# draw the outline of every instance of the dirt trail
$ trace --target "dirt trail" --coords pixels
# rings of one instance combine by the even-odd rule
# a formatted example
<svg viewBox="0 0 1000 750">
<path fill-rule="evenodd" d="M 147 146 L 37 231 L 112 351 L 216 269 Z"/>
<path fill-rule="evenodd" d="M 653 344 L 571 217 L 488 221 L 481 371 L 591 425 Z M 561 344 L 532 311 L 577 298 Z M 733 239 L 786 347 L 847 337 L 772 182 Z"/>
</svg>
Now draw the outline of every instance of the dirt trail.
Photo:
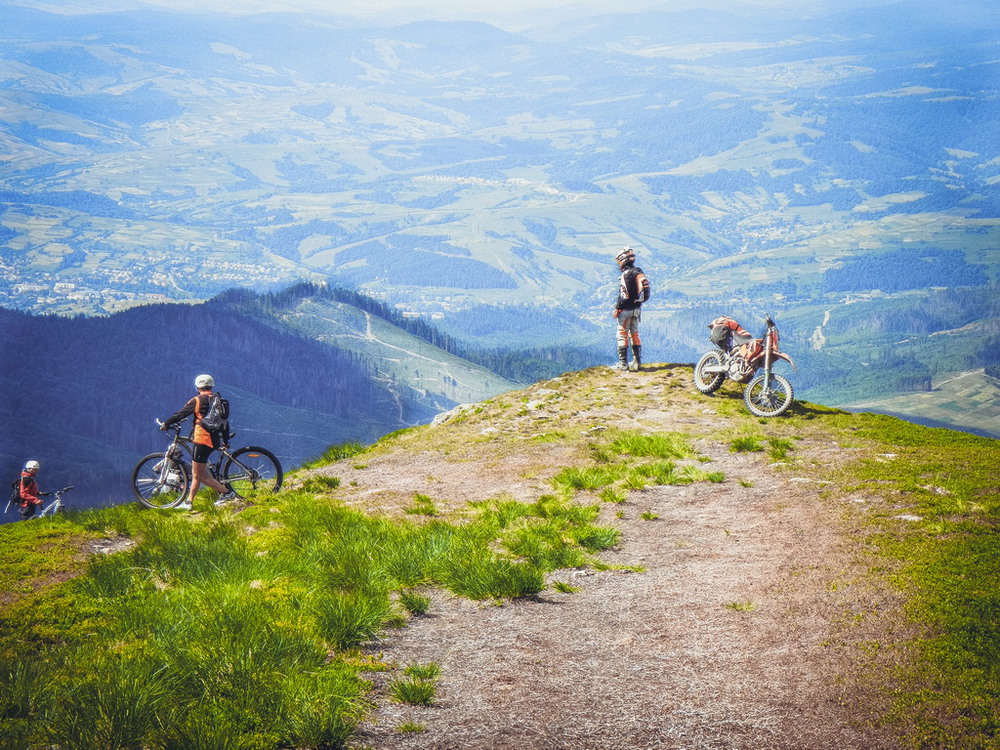
<svg viewBox="0 0 1000 750">
<path fill-rule="evenodd" d="M 857 502 L 823 492 L 821 467 L 851 456 L 819 431 L 799 431 L 792 465 L 773 466 L 765 453 L 731 453 L 727 439 L 735 429 L 762 429 L 755 419 L 718 415 L 736 403 L 736 391 L 713 400 L 691 397 L 683 369 L 662 367 L 636 375 L 596 371 L 588 380 L 536 387 L 537 402 L 490 409 L 449 429 L 453 444 L 372 457 L 366 465 L 331 467 L 350 489 L 347 501 L 394 511 L 415 492 L 427 493 L 442 507 L 453 508 L 503 492 L 530 501 L 552 488 L 548 477 L 573 461 L 571 446 L 529 443 L 523 438 L 553 429 L 573 433 L 618 428 L 688 432 L 712 471 L 725 472 L 726 482 L 654 487 L 632 492 L 624 505 L 603 505 L 604 521 L 621 529 L 621 545 L 601 557 L 610 563 L 642 567 L 643 571 L 558 571 L 551 579 L 576 586 L 578 593 L 560 593 L 551 587 L 535 600 L 497 605 L 471 602 L 435 590 L 429 614 L 386 636 L 377 649 L 398 665 L 435 662 L 443 669 L 434 706 L 421 708 L 389 702 L 384 692 L 388 675 L 374 675 L 379 706 L 355 744 L 380 750 L 465 748 L 527 750 L 700 749 L 871 750 L 896 747 L 891 735 L 880 733 L 869 719 L 876 708 L 855 676 L 860 642 L 883 635 L 895 603 L 863 583 L 863 562 L 851 540 L 847 521 Z M 795 418 L 765 429 L 797 431 Z M 407 721 L 425 727 L 420 733 L 398 731 Z M 476 444 L 476 435 L 495 436 L 491 442 Z"/>
</svg>

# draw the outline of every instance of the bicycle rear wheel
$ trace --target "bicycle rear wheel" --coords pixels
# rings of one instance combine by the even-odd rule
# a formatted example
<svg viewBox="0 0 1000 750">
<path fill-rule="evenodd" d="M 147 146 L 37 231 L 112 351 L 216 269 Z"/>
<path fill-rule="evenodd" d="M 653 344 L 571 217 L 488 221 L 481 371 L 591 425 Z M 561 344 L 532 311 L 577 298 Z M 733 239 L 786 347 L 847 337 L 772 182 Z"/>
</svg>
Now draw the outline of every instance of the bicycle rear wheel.
<svg viewBox="0 0 1000 750">
<path fill-rule="evenodd" d="M 147 507 L 157 509 L 169 508 L 175 506 L 186 496 L 189 485 L 189 477 L 182 462 L 167 458 L 165 453 L 154 453 L 146 456 L 137 463 L 132 474 L 132 489 L 137 500 Z"/>
<path fill-rule="evenodd" d="M 224 465 L 222 481 L 239 495 L 246 496 L 252 492 L 264 494 L 274 493 L 279 490 L 283 480 L 283 472 L 279 460 L 269 450 L 256 446 L 246 446 L 232 453 Z"/>
</svg>

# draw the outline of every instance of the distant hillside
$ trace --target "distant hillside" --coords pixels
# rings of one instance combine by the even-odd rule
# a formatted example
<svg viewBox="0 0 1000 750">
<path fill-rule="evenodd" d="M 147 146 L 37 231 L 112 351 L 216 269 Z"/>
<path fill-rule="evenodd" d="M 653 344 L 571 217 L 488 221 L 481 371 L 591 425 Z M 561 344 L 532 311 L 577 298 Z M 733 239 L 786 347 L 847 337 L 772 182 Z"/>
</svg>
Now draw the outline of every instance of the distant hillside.
<svg viewBox="0 0 1000 750">
<path fill-rule="evenodd" d="M 233 404 L 236 445 L 252 443 L 270 447 L 289 468 L 322 453 L 329 445 L 349 441 L 370 442 L 391 430 L 428 421 L 439 412 L 461 402 L 477 401 L 515 386 L 484 368 L 464 361 L 427 341 L 436 335 L 443 343 L 447 339 L 417 320 L 410 327 L 416 334 L 395 325 L 380 304 L 348 292 L 349 302 L 332 303 L 332 293 L 313 297 L 301 290 L 293 296 L 299 305 L 327 311 L 326 320 L 345 334 L 344 339 L 319 340 L 281 317 L 292 315 L 280 298 L 233 292 L 199 305 L 177 304 L 138 307 L 103 318 L 36 316 L 0 309 L 0 330 L 6 387 L 0 402 L 0 474 L 12 476 L 28 457 L 43 463 L 45 485 L 76 484 L 75 501 L 101 501 L 120 496 L 134 462 L 143 454 L 162 448 L 165 441 L 153 421 L 173 414 L 194 392 L 193 377 L 208 371 Z"/>
<path fill-rule="evenodd" d="M 0 61 L 11 85 L 0 88 L 0 141 L 9 157 L 0 184 L 0 255 L 5 273 L 0 298 L 6 306 L 37 310 L 109 310 L 141 300 L 206 298 L 235 285 L 274 289 L 298 278 L 328 278 L 422 313 L 458 313 L 476 304 L 562 305 L 589 316 L 607 304 L 615 247 L 631 242 L 674 302 L 747 298 L 757 304 L 838 299 L 875 288 L 888 292 L 982 283 L 999 278 L 1000 186 L 993 131 L 998 115 L 995 11 L 987 0 L 962 0 L 945 7 L 927 0 L 795 18 L 792 10 L 615 13 L 512 33 L 480 23 L 432 22 L 365 28 L 352 19 L 284 13 L 238 16 L 151 11 L 67 15 L 5 4 L 2 9 Z"/>
<path fill-rule="evenodd" d="M 1000 380 L 979 370 L 966 372 L 951 373 L 935 381 L 929 391 L 896 396 L 846 405 L 852 410 L 877 412 L 897 416 L 923 424 L 952 427 L 1000 439 Z"/>
<path fill-rule="evenodd" d="M 417 391 L 433 409 L 444 410 L 455 403 L 479 400 L 482 393 L 510 389 L 512 381 L 524 384 L 605 360 L 608 348 L 597 344 L 599 330 L 559 310 L 540 317 L 536 310 L 528 317 L 524 307 L 486 306 L 468 311 L 461 321 L 452 321 L 451 334 L 419 317 L 409 316 L 357 292 L 321 284 L 302 283 L 278 293 L 262 295 L 232 291 L 220 297 L 245 314 L 336 348 L 360 354 L 372 367 L 375 377 L 389 384 L 405 384 Z M 533 332 L 537 325 L 553 326 L 553 320 L 560 322 L 560 330 L 569 334 L 531 348 L 514 344 L 525 328 Z M 470 337 L 480 344 L 469 345 Z"/>
</svg>

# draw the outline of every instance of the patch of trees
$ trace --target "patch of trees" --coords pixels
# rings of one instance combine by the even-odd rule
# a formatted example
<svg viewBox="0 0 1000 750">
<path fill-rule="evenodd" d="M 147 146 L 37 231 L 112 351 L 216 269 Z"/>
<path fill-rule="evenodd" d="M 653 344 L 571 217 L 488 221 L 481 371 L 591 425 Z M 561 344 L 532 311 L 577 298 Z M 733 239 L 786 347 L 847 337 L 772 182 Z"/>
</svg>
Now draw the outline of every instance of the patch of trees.
<svg viewBox="0 0 1000 750">
<path fill-rule="evenodd" d="M 447 318 L 444 325 L 454 331 L 454 336 L 420 318 L 405 316 L 397 310 L 367 296 L 348 289 L 308 283 L 301 283 L 278 292 L 260 295 L 246 290 L 233 290 L 217 296 L 207 304 L 238 308 L 243 314 L 263 319 L 273 312 L 293 307 L 303 299 L 312 298 L 346 304 L 380 318 L 418 338 L 449 353 L 484 367 L 513 382 L 528 383 L 603 362 L 608 358 L 608 348 L 593 344 L 595 329 L 588 328 L 573 314 L 561 309 L 545 311 L 525 306 L 479 305 Z M 489 341 L 491 336 L 496 341 L 514 338 L 523 344 L 519 348 L 497 344 L 475 345 L 472 340 Z M 563 343 L 539 345 L 531 342 L 550 341 L 552 329 L 559 329 Z"/>
<path fill-rule="evenodd" d="M 829 292 L 848 292 L 875 289 L 891 292 L 932 287 L 979 286 L 987 283 L 988 279 L 982 267 L 968 263 L 963 253 L 957 250 L 923 249 L 915 248 L 896 250 L 888 253 L 863 255 L 843 261 L 839 267 L 828 269 L 824 275 L 825 290 Z"/>
<path fill-rule="evenodd" d="M 147 84 L 128 92 L 128 97 L 117 94 L 86 94 L 70 95 L 41 93 L 36 95 L 40 104 L 111 128 L 117 132 L 123 123 L 132 127 L 138 127 L 154 121 L 171 119 L 182 114 L 183 109 L 176 99 L 157 86 Z"/>
<path fill-rule="evenodd" d="M 291 308 L 303 299 L 313 298 L 346 304 L 380 318 L 430 344 L 453 354 L 460 355 L 462 347 L 457 341 L 422 319 L 407 316 L 377 300 L 349 289 L 305 282 L 274 293 L 260 294 L 241 289 L 230 290 L 213 298 L 207 305 L 236 306 L 245 314 L 252 315 Z"/>
<path fill-rule="evenodd" d="M 297 192 L 312 193 L 335 192 L 350 188 L 353 184 L 351 178 L 362 173 L 359 169 L 349 164 L 341 164 L 334 175 L 330 175 L 317 164 L 309 162 L 302 162 L 290 155 L 286 155 L 274 163 L 280 175 L 289 182 L 289 188 Z"/>
<path fill-rule="evenodd" d="M 932 374 L 929 366 L 909 353 L 887 347 L 865 364 L 852 357 L 830 356 L 808 350 L 796 351 L 792 353 L 800 372 L 790 375 L 797 393 L 806 399 L 825 403 L 853 403 L 910 392 L 930 392 L 932 385 Z"/>
<path fill-rule="evenodd" d="M 579 370 L 599 364 L 608 364 L 611 360 L 610 349 L 601 350 L 596 347 L 568 346 L 535 347 L 524 349 L 489 349 L 470 352 L 467 358 L 471 361 L 486 367 L 504 378 L 519 383 L 528 384 L 555 377 L 566 372 Z"/>
<path fill-rule="evenodd" d="M 135 212 L 106 197 L 86 191 L 56 191 L 34 192 L 29 194 L 10 191 L 0 191 L 0 203 L 9 203 L 19 205 L 40 205 L 71 209 L 75 211 L 93 216 L 124 219 L 135 218 Z"/>
<path fill-rule="evenodd" d="M 465 289 L 517 289 L 517 281 L 505 272 L 478 260 L 449 254 L 467 252 L 451 245 L 434 245 L 432 249 L 414 245 L 409 247 L 394 237 L 395 247 L 388 253 L 382 243 L 377 241 L 356 245 L 341 251 L 337 257 L 338 264 L 359 260 L 366 261 L 363 265 L 339 269 L 338 276 L 350 284 L 359 284 L 375 280 L 383 280 L 391 284 L 421 287 L 443 287 Z M 426 238 L 422 238 L 418 244 L 427 245 Z"/>
</svg>

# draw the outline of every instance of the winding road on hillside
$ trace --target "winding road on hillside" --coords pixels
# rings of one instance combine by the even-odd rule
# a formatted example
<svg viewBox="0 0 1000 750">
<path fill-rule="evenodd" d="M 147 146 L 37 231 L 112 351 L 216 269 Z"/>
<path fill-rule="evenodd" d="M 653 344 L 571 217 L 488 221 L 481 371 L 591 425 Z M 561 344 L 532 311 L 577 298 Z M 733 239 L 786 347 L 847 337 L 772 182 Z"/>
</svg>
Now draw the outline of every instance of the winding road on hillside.
<svg viewBox="0 0 1000 750">
<path fill-rule="evenodd" d="M 798 433 L 792 460 L 776 464 L 763 453 L 733 453 L 734 424 L 751 431 L 757 420 L 720 416 L 739 398 L 736 389 L 713 400 L 690 397 L 690 369 L 654 366 L 637 375 L 596 368 L 589 380 L 557 379 L 527 389 L 528 404 L 517 413 L 501 404 L 444 424 L 448 435 L 422 445 L 417 432 L 410 449 L 372 455 L 358 468 L 346 462 L 322 469 L 341 478 L 348 504 L 400 514 L 416 492 L 425 493 L 444 512 L 462 510 L 469 501 L 501 496 L 531 502 L 552 489 L 551 476 L 582 459 L 578 447 L 537 438 L 555 434 L 597 434 L 613 428 L 690 434 L 702 464 L 726 474 L 725 482 L 651 487 L 630 492 L 625 504 L 602 504 L 602 520 L 621 529 L 621 545 L 602 556 L 611 568 L 557 571 L 547 589 L 535 599 L 498 604 L 468 601 L 434 589 L 429 613 L 386 635 L 373 650 L 395 665 L 435 662 L 443 669 L 434 706 L 417 708 L 388 699 L 389 674 L 372 673 L 378 707 L 357 738 L 357 746 L 387 750 L 602 750 L 667 748 L 681 750 L 882 750 L 896 747 L 893 737 L 877 728 L 878 705 L 863 679 L 883 668 L 864 646 L 881 641 L 896 624 L 896 601 L 866 581 L 863 555 L 851 545 L 847 528 L 873 498 L 837 496 L 822 470 L 852 456 L 822 433 Z M 798 429 L 792 420 L 774 421 L 775 429 Z"/>
</svg>

